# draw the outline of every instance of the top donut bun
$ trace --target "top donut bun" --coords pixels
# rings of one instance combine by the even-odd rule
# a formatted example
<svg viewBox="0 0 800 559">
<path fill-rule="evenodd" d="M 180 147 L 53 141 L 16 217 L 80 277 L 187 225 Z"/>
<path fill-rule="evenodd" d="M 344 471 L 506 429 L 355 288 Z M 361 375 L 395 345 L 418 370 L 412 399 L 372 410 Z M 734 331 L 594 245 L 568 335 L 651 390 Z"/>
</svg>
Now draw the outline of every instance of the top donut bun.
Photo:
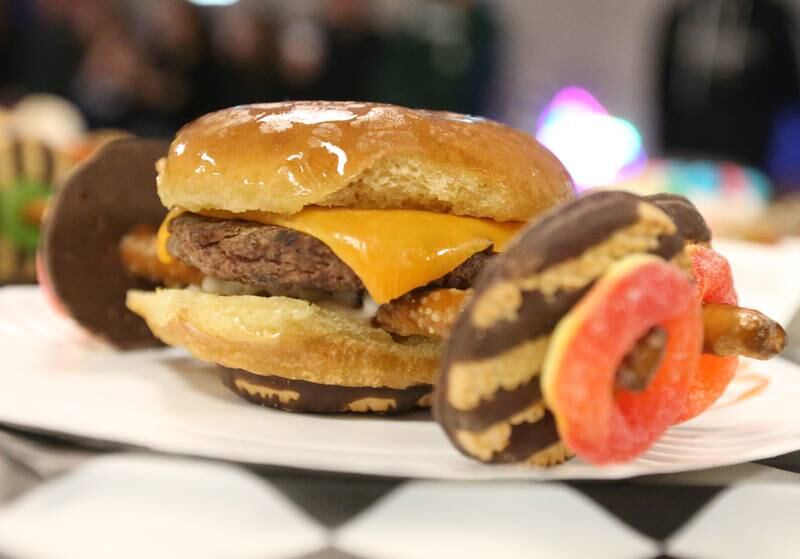
<svg viewBox="0 0 800 559">
<path fill-rule="evenodd" d="M 308 205 L 370 209 L 413 209 L 500 220 L 526 220 L 573 195 L 573 185 L 566 170 L 552 154 L 528 134 L 494 122 L 453 113 L 416 110 L 395 106 L 369 103 L 305 101 L 239 106 L 209 114 L 183 127 L 172 143 L 168 156 L 159 162 L 158 192 L 165 207 L 180 206 L 192 211 L 219 209 L 235 212 L 258 210 L 292 215 Z"/>
</svg>

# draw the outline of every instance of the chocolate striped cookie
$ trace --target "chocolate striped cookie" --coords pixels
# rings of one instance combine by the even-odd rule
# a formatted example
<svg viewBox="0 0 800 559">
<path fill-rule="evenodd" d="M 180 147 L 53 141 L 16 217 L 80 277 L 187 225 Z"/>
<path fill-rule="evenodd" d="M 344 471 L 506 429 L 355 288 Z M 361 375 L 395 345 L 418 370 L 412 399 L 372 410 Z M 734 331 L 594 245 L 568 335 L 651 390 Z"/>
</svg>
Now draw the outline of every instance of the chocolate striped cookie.
<svg viewBox="0 0 800 559">
<path fill-rule="evenodd" d="M 526 462 L 541 466 L 555 465 L 567 459 L 571 454 L 560 441 L 553 418 L 543 400 L 539 377 L 551 334 L 559 321 L 588 291 L 594 282 L 616 261 L 630 254 L 650 253 L 671 261 L 683 255 L 684 239 L 677 221 L 698 241 L 704 238 L 703 230 L 690 218 L 680 197 L 658 197 L 651 201 L 629 193 L 608 191 L 590 194 L 551 212 L 528 227 L 478 278 L 474 294 L 455 324 L 444 356 L 434 395 L 434 415 L 457 448 L 466 455 L 485 462 Z M 682 219 L 670 218 L 678 213 Z"/>
<path fill-rule="evenodd" d="M 682 196 L 669 193 L 660 193 L 655 195 L 645 196 L 645 200 L 656 205 L 672 219 L 687 244 L 700 244 L 709 245 L 712 237 L 711 231 L 706 221 L 691 201 Z"/>
</svg>

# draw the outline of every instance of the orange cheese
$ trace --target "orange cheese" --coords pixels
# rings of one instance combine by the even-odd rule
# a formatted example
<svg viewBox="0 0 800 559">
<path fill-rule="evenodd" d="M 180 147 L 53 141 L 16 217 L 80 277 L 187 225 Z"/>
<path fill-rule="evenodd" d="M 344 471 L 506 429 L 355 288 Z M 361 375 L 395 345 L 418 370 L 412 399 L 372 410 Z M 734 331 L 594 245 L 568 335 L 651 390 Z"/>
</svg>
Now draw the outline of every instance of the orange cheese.
<svg viewBox="0 0 800 559">
<path fill-rule="evenodd" d="M 322 241 L 361 279 L 370 295 L 380 305 L 443 276 L 457 267 L 471 256 L 493 245 L 495 251 L 501 251 L 523 224 L 516 222 L 501 223 L 490 220 L 411 210 L 366 210 L 342 208 L 322 208 L 312 207 L 289 216 L 257 211 L 238 213 L 216 210 L 204 210 L 195 213 L 222 219 L 237 219 L 281 226 L 306 233 Z M 173 209 L 160 228 L 158 238 L 160 259 L 170 258 L 166 250 L 169 222 L 184 211 L 180 209 Z"/>
<path fill-rule="evenodd" d="M 163 263 L 168 264 L 174 260 L 167 249 L 167 243 L 170 235 L 169 226 L 172 221 L 186 211 L 177 207 L 170 210 L 158 229 L 156 238 L 158 259 Z"/>
</svg>

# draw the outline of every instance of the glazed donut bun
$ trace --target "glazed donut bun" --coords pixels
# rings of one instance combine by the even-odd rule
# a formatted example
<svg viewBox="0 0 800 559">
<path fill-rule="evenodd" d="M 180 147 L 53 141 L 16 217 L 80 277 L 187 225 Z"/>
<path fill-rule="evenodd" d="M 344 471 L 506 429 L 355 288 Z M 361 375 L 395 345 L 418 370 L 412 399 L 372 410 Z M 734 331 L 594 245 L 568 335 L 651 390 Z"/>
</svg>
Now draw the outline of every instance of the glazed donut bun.
<svg viewBox="0 0 800 559">
<path fill-rule="evenodd" d="M 254 210 L 291 214 L 307 206 L 424 210 L 505 221 L 526 221 L 546 209 L 572 197 L 573 185 L 563 165 L 545 148 L 526 133 L 492 121 L 452 113 L 409 109 L 397 106 L 367 103 L 311 102 L 290 102 L 233 107 L 206 115 L 184 127 L 173 140 L 168 157 L 159 163 L 158 193 L 166 207 L 180 206 L 192 211 L 211 208 L 239 212 Z"/>
<path fill-rule="evenodd" d="M 232 368 L 241 368 L 260 375 L 277 375 L 285 378 L 334 385 L 403 388 L 419 384 L 429 384 L 439 363 L 440 343 L 431 339 L 413 338 L 397 341 L 386 331 L 300 299 L 284 297 L 223 296 L 187 290 L 165 289 L 157 292 L 130 291 L 128 297 L 128 306 L 146 318 L 149 327 L 161 339 L 171 345 L 190 347 L 198 358 Z"/>
</svg>

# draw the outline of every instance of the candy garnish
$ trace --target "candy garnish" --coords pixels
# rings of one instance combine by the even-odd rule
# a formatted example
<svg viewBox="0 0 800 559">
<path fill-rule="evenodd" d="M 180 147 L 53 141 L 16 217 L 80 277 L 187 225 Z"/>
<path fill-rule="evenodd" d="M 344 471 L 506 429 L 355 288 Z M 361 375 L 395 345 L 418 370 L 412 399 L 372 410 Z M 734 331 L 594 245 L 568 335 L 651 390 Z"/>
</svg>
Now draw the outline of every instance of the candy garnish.
<svg viewBox="0 0 800 559">
<path fill-rule="evenodd" d="M 555 416 L 559 435 L 568 448 L 590 463 L 601 464 L 630 460 L 642 453 L 670 426 L 681 411 L 700 355 L 702 339 L 702 321 L 695 288 L 689 276 L 677 267 L 655 256 L 634 254 L 614 263 L 585 296 L 559 323 L 552 336 L 542 375 L 542 387 L 546 403 Z M 627 355 L 655 325 L 666 332 L 666 343 L 656 371 L 644 390 L 631 390 L 617 386 L 617 371 Z"/>
</svg>

